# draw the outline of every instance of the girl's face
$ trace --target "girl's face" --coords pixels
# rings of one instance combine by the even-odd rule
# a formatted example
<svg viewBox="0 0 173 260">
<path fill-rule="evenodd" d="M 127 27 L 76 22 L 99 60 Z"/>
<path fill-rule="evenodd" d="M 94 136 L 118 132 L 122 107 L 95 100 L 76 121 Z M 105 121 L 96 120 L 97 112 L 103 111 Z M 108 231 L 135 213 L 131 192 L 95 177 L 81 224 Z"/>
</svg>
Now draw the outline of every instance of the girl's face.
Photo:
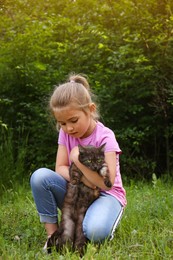
<svg viewBox="0 0 173 260">
<path fill-rule="evenodd" d="M 89 136 L 93 131 L 95 127 L 96 123 L 92 117 L 91 114 L 95 109 L 95 105 L 94 104 L 90 104 L 88 109 L 87 112 L 68 106 L 59 110 L 54 112 L 54 115 L 58 123 L 63 130 L 64 132 L 73 137 L 78 138 L 84 138 Z"/>
</svg>

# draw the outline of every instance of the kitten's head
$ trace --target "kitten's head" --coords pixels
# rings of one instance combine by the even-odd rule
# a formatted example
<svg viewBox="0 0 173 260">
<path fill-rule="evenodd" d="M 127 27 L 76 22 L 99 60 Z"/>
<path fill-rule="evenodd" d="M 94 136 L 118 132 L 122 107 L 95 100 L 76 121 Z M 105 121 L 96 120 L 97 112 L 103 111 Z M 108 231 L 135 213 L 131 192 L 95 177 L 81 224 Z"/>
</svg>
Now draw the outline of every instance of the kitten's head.
<svg viewBox="0 0 173 260">
<path fill-rule="evenodd" d="M 83 164 L 89 168 L 94 171 L 99 171 L 105 161 L 104 160 L 104 151 L 105 143 L 99 147 L 89 146 L 83 146 L 79 145 L 79 161 Z"/>
</svg>

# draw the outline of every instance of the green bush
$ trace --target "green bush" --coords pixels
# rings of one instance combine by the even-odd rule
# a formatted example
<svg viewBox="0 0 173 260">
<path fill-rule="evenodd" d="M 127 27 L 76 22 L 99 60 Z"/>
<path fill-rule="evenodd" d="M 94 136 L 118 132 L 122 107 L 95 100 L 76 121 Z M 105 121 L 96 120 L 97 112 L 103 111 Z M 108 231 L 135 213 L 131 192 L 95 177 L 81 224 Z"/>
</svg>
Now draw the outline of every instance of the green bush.
<svg viewBox="0 0 173 260">
<path fill-rule="evenodd" d="M 173 131 L 172 119 L 173 115 L 173 78 L 172 74 L 173 54 L 173 40 L 172 33 L 173 19 L 172 15 L 173 7 L 173 2 L 160 2 L 160 0 L 134 1 L 130 0 L 121 2 L 113 1 L 88 0 L 84 2 L 79 0 L 75 1 L 56 1 L 52 0 L 42 1 L 21 0 L 9 1 L 1 1 L 0 12 L 1 17 L 0 24 L 0 121 L 13 131 L 12 140 L 14 153 L 20 143 L 27 141 L 27 147 L 25 165 L 25 169 L 27 173 L 40 166 L 46 166 L 54 168 L 57 144 L 57 134 L 47 111 L 49 97 L 55 85 L 64 82 L 71 71 L 88 75 L 91 85 L 99 100 L 102 119 L 115 133 L 123 151 L 122 162 L 122 171 L 127 177 L 151 178 L 153 171 L 160 175 L 165 173 L 171 174 L 173 167 L 173 151 L 172 147 Z"/>
</svg>

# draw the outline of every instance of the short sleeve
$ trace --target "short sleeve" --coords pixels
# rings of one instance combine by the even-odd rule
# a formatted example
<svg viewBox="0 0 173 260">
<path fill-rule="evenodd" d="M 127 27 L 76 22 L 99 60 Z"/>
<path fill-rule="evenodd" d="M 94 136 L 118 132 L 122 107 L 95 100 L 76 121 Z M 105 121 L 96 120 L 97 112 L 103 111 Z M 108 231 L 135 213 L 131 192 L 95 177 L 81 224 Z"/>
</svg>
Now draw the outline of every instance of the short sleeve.
<svg viewBox="0 0 173 260">
<path fill-rule="evenodd" d="M 121 154 L 122 152 L 116 139 L 115 135 L 113 131 L 109 129 L 106 129 L 105 134 L 104 132 L 104 137 L 102 141 L 102 143 L 106 143 L 105 148 L 105 152 L 110 152 L 114 151 L 118 154 Z"/>
<path fill-rule="evenodd" d="M 58 139 L 58 144 L 62 145 L 66 145 L 66 140 L 64 131 L 61 130 L 63 129 L 60 129 Z"/>
</svg>

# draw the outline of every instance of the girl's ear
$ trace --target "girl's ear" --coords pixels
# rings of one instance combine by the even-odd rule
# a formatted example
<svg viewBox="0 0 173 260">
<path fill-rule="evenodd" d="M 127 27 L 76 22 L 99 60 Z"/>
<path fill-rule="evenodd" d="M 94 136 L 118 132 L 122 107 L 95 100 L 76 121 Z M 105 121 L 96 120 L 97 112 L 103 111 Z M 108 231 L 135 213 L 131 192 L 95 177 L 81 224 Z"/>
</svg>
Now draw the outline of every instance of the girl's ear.
<svg viewBox="0 0 173 260">
<path fill-rule="evenodd" d="M 96 105 L 93 103 L 92 102 L 89 106 L 89 109 L 91 113 L 95 112 L 96 110 Z"/>
</svg>

